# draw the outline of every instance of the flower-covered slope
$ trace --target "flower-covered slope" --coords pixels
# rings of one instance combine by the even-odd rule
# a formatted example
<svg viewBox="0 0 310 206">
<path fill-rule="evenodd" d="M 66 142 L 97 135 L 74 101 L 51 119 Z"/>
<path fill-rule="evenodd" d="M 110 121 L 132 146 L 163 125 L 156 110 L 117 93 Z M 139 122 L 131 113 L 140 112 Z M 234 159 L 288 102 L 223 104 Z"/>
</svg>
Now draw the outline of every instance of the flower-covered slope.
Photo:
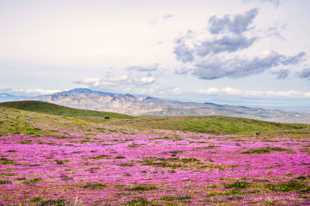
<svg viewBox="0 0 310 206">
<path fill-rule="evenodd" d="M 1 136 L 0 141 L 0 205 L 132 205 L 309 205 L 310 177 L 310 156 L 309 151 L 310 141 L 306 139 L 273 138 L 272 140 L 256 140 L 252 138 L 231 138 L 224 136 L 212 136 L 204 134 L 164 131 L 132 134 L 114 133 L 99 134 L 91 138 L 85 138 L 81 135 L 63 138 L 59 138 L 43 136 L 37 137 L 18 135 Z"/>
</svg>

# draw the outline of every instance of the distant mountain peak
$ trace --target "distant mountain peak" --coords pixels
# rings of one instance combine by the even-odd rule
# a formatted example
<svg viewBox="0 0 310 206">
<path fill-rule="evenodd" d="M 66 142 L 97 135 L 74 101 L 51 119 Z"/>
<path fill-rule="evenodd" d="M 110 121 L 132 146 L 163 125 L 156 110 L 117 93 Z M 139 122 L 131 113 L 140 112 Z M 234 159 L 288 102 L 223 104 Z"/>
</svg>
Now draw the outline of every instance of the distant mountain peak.
<svg viewBox="0 0 310 206">
<path fill-rule="evenodd" d="M 75 88 L 67 91 L 68 92 L 83 93 L 91 93 L 96 91 L 88 88 Z"/>
<path fill-rule="evenodd" d="M 226 105 L 222 105 L 211 103 L 206 103 L 184 102 L 172 100 L 168 100 L 150 96 L 140 95 L 126 94 L 107 92 L 95 90 L 88 88 L 77 88 L 49 95 L 45 95 L 32 98 L 33 100 L 37 100 L 54 103 L 64 106 L 81 109 L 87 109 L 101 111 L 114 112 L 135 115 L 146 115 L 169 116 L 205 116 L 214 115 L 251 118 L 263 120 L 286 122 L 299 122 L 301 123 L 310 122 L 310 115 L 308 114 L 289 112 L 285 112 L 278 110 L 264 109 L 260 108 L 239 106 Z M 16 98 L 4 96 L 2 99 L 0 95 L 0 101 L 4 101 L 21 100 Z"/>
<path fill-rule="evenodd" d="M 87 94 L 85 95 L 90 94 L 94 94 L 99 96 L 103 96 L 110 95 L 110 96 L 115 95 L 115 93 L 105 92 L 97 90 L 95 90 L 88 88 L 76 88 L 72 89 L 60 92 L 50 95 L 51 96 L 55 96 L 53 97 L 60 96 L 69 96 L 76 95 Z"/>
</svg>

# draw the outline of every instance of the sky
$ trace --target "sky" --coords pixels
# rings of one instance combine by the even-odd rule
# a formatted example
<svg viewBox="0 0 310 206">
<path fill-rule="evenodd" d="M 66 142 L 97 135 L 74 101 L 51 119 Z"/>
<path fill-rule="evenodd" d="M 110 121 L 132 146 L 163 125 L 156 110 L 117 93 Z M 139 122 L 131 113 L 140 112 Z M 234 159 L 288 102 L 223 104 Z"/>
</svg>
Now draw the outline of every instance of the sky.
<svg viewBox="0 0 310 206">
<path fill-rule="evenodd" d="M 280 108 L 289 110 L 310 111 L 310 32 L 309 19 L 310 1 L 298 0 L 195 0 L 188 1 L 172 0 L 149 1 L 145 0 L 65 0 L 0 0 L 0 92 L 14 92 L 37 94 L 44 94 L 79 87 L 86 87 L 104 91 L 139 94 L 186 101 L 209 102 L 239 105 Z"/>
</svg>

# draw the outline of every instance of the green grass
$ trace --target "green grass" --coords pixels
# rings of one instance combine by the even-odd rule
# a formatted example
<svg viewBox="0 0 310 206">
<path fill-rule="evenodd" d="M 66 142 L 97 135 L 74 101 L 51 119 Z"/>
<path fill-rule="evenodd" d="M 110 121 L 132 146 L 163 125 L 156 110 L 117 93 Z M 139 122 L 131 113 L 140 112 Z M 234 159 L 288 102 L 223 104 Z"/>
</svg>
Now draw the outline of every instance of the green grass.
<svg viewBox="0 0 310 206">
<path fill-rule="evenodd" d="M 105 188 L 107 186 L 101 183 L 95 182 L 89 182 L 82 186 L 82 188 L 86 189 L 95 190 L 100 190 Z"/>
<path fill-rule="evenodd" d="M 219 169 L 224 169 L 224 165 L 215 164 L 210 162 L 204 162 L 198 159 L 192 158 L 178 158 L 172 157 L 174 158 L 148 158 L 143 160 L 142 163 L 144 165 L 150 166 L 167 168 L 174 169 L 179 169 L 177 168 L 184 169 L 195 169 L 200 170 Z"/>
<path fill-rule="evenodd" d="M 310 192 L 310 186 L 304 183 L 306 182 L 302 181 L 294 179 L 287 182 L 275 184 L 269 184 L 268 183 L 267 188 L 273 191 L 280 192 L 293 192 L 291 191 L 298 192 Z"/>
<path fill-rule="evenodd" d="M 176 201 L 187 202 L 191 200 L 191 196 L 185 195 L 177 196 L 165 195 L 167 196 L 162 196 L 160 199 L 160 200 L 172 202 L 170 201 Z"/>
<path fill-rule="evenodd" d="M 262 148 L 257 148 L 246 150 L 248 151 L 242 152 L 245 154 L 262 154 L 266 153 L 279 152 L 291 152 L 291 150 L 285 148 L 277 147 L 260 147 Z"/>
<path fill-rule="evenodd" d="M 250 136 L 269 136 L 280 135 L 305 136 L 310 134 L 310 125 L 302 124 L 286 124 L 269 122 L 249 119 L 241 118 L 228 117 L 218 116 L 209 116 L 205 117 L 143 117 L 127 120 L 118 120 L 109 122 L 116 125 L 122 124 L 131 127 L 139 129 L 155 129 L 178 130 L 193 132 L 203 133 L 220 134 L 239 135 Z"/>
<path fill-rule="evenodd" d="M 32 179 L 27 179 L 23 181 L 24 184 L 29 185 L 33 185 L 38 183 L 42 181 L 42 178 L 34 178 Z"/>
<path fill-rule="evenodd" d="M 9 165 L 14 164 L 16 163 L 12 160 L 8 159 L 4 157 L 0 157 L 0 165 Z"/>
<path fill-rule="evenodd" d="M 142 198 L 137 198 L 139 199 L 132 200 L 128 202 L 125 204 L 123 205 L 126 206 L 149 206 L 153 204 L 147 200 Z"/>
<path fill-rule="evenodd" d="M 146 191 L 155 190 L 158 188 L 154 185 L 144 184 L 138 184 L 136 185 L 132 185 L 127 188 L 128 191 Z"/>
<path fill-rule="evenodd" d="M 250 183 L 249 183 L 245 181 L 237 181 L 235 182 L 230 184 L 226 184 L 225 187 L 225 188 L 229 188 L 229 189 L 233 188 L 238 189 L 244 189 L 250 186 Z"/>
<path fill-rule="evenodd" d="M 0 177 L 3 176 L 7 177 L 11 176 L 15 176 L 17 174 L 13 173 L 0 173 Z"/>
<path fill-rule="evenodd" d="M 30 199 L 30 203 L 24 205 L 31 206 L 29 205 L 42 206 L 81 206 L 83 205 L 75 202 L 70 202 L 63 199 L 45 199 L 39 196 L 36 197 L 32 197 L 34 198 Z M 18 204 L 19 206 L 23 206 L 24 204 Z"/>
<path fill-rule="evenodd" d="M 299 177 L 293 178 L 287 181 L 281 182 L 264 182 L 260 181 L 256 182 L 255 181 L 249 182 L 242 180 L 238 180 L 225 184 L 214 185 L 208 193 L 208 197 L 219 196 L 237 196 L 251 194 L 255 193 L 258 194 L 266 194 L 272 192 L 282 192 L 280 193 L 293 192 L 298 193 L 301 195 L 310 193 L 310 177 L 306 176 L 301 176 Z"/>
<path fill-rule="evenodd" d="M 41 206 L 66 206 L 66 201 L 62 199 L 59 199 L 55 200 L 43 200 L 41 201 L 36 205 Z"/>
<path fill-rule="evenodd" d="M 14 102 L 0 103 L 0 135 L 15 134 L 25 134 L 35 136 L 40 136 L 47 135 L 64 137 L 70 135 L 70 133 L 80 133 L 87 137 L 95 135 L 99 132 L 130 132 L 140 130 L 160 129 L 165 130 L 177 130 L 202 133 L 255 137 L 266 137 L 279 136 L 302 137 L 309 136 L 310 132 L 310 125 L 302 124 L 285 124 L 254 120 L 249 119 L 217 116 L 197 117 L 133 117 L 126 115 L 114 113 L 75 109 L 37 101 L 22 101 L 18 102 Z M 166 138 L 176 141 L 181 140 L 183 137 L 173 136 Z"/>
<path fill-rule="evenodd" d="M 11 102 L 9 103 L 0 103 L 0 136 L 11 134 L 22 134 L 36 136 L 52 136 L 63 137 L 70 136 L 70 133 L 79 133 L 87 137 L 95 135 L 99 132 L 111 131 L 104 127 L 106 122 L 120 118 L 131 117 L 124 115 L 112 113 L 112 118 L 106 120 L 106 115 L 111 113 L 89 111 L 87 114 L 87 110 L 79 110 L 57 106 L 46 103 L 39 103 L 38 112 L 35 112 L 36 109 L 32 106 L 38 102 Z M 39 108 L 51 109 L 45 113 Z M 16 109 L 19 107 L 24 109 Z M 29 103 L 29 109 L 27 106 Z"/>
<path fill-rule="evenodd" d="M 13 108 L 26 111 L 35 112 L 53 115 L 72 117 L 83 118 L 89 118 L 89 117 L 93 118 L 114 119 L 114 118 L 119 119 L 127 119 L 132 117 L 128 115 L 127 115 L 109 112 L 102 112 L 89 110 L 77 109 L 62 106 L 50 103 L 37 101 L 18 101 L 14 102 L 10 102 L 0 103 L 0 106 L 6 107 Z"/>
<path fill-rule="evenodd" d="M 31 125 L 31 119 L 33 115 L 26 115 L 23 111 L 15 109 L 8 108 L 0 106 L 0 135 L 11 134 L 25 134 L 30 135 L 37 136 L 43 133 L 43 131 L 39 128 L 38 128 L 33 125 Z"/>
<path fill-rule="evenodd" d="M 207 192 L 207 196 L 209 197 L 220 196 L 239 196 L 244 194 L 245 192 L 239 189 L 229 189 L 231 190 L 227 190 L 211 191 Z"/>
</svg>

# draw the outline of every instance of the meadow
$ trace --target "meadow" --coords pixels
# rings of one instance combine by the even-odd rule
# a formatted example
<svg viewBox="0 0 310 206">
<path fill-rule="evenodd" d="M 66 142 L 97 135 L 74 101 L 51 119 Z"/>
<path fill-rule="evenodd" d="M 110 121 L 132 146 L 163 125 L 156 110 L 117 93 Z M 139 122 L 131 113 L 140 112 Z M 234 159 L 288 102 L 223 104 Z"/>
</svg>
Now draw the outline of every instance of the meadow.
<svg viewBox="0 0 310 206">
<path fill-rule="evenodd" d="M 0 104 L 0 205 L 35 206 L 57 206 L 120 205 L 129 206 L 160 205 L 164 206 L 203 205 L 310 205 L 310 126 L 303 124 L 283 124 L 246 119 L 216 116 L 206 117 L 135 117 L 113 113 L 73 109 L 43 102 L 25 101 Z"/>
</svg>

